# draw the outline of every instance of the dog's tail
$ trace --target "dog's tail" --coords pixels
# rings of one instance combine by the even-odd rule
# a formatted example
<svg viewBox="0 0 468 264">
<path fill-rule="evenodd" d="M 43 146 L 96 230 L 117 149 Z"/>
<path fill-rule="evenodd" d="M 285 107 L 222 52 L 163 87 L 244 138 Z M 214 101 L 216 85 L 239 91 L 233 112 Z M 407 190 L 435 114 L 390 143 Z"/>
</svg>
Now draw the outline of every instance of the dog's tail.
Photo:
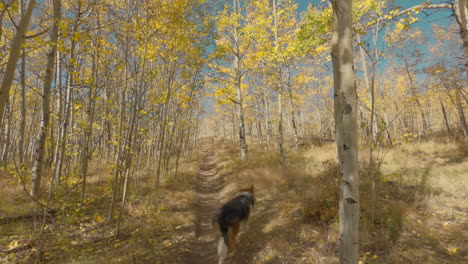
<svg viewBox="0 0 468 264">
<path fill-rule="evenodd" d="M 219 260 L 218 264 L 223 264 L 225 259 L 226 259 L 228 254 L 229 248 L 229 247 L 228 224 L 219 216 L 221 216 L 221 212 L 219 209 L 213 218 L 212 223 L 213 231 L 215 231 L 218 227 L 222 236 L 218 239 L 218 243 L 217 250 Z"/>
<path fill-rule="evenodd" d="M 220 217 L 221 216 L 221 212 L 219 209 L 216 214 L 214 216 L 212 220 L 212 223 L 213 231 L 215 231 L 217 227 L 218 227 L 226 245 L 227 246 L 229 246 L 229 242 L 228 229 L 229 228 L 228 224 L 225 220 Z"/>
<path fill-rule="evenodd" d="M 218 223 L 219 225 L 220 231 L 224 240 L 225 243 L 228 248 L 229 248 L 230 240 L 229 241 L 228 229 L 229 227 L 227 222 L 223 221 L 223 219 L 219 219 Z"/>
<path fill-rule="evenodd" d="M 225 231 L 222 227 L 221 225 L 220 228 L 221 230 L 222 236 L 227 247 L 229 247 L 230 242 L 228 234 L 228 228 L 226 225 Z"/>
</svg>

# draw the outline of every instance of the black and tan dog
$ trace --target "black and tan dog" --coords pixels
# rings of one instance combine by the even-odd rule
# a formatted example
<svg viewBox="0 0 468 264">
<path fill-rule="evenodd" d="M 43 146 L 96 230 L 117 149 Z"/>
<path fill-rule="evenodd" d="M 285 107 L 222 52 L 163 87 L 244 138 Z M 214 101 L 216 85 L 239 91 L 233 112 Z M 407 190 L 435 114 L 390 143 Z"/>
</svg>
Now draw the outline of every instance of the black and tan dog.
<svg viewBox="0 0 468 264">
<path fill-rule="evenodd" d="M 219 264 L 223 263 L 225 258 L 230 254 L 232 247 L 239 232 L 240 226 L 246 224 L 250 214 L 250 212 L 255 203 L 254 187 L 253 184 L 250 188 L 242 190 L 239 195 L 225 204 L 218 210 L 213 218 L 213 230 L 218 226 L 222 237 L 218 240 L 218 250 Z"/>
</svg>

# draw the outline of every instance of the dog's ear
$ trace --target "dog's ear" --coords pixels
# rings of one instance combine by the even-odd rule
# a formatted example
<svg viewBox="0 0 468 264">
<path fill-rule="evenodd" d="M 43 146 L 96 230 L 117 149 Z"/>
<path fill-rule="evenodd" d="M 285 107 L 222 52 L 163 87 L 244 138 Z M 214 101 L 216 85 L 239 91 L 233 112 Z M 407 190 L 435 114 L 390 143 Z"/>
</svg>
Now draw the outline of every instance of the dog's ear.
<svg viewBox="0 0 468 264">
<path fill-rule="evenodd" d="M 248 190 L 250 193 L 254 194 L 254 185 L 252 184 Z"/>
</svg>

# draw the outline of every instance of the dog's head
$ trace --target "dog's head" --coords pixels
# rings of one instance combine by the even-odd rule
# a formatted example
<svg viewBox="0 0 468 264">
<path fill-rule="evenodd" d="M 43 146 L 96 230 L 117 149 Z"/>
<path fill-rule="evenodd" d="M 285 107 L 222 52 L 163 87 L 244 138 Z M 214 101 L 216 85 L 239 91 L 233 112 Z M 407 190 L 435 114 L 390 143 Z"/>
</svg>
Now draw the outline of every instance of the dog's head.
<svg viewBox="0 0 468 264">
<path fill-rule="evenodd" d="M 255 203 L 255 193 L 254 186 L 253 184 L 248 188 L 239 190 L 242 192 L 247 192 L 251 194 L 252 196 L 251 203 L 253 207 Z"/>
</svg>

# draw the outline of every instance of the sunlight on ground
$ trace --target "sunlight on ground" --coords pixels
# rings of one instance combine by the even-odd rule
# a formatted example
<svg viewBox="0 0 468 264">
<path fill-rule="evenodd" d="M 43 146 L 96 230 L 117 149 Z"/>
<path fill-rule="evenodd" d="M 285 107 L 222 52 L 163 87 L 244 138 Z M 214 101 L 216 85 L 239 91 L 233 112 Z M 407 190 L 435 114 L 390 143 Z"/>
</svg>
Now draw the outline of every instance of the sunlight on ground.
<svg viewBox="0 0 468 264">
<path fill-rule="evenodd" d="M 429 141 L 396 146 L 386 153 L 378 181 L 377 219 L 373 226 L 368 223 L 368 197 L 366 188 L 362 189 L 361 254 L 361 263 L 422 263 L 463 263 L 463 257 L 468 253 L 466 248 L 468 201 L 468 188 L 467 184 L 468 158 L 463 148 L 456 142 L 440 143 Z M 225 142 L 217 151 L 220 173 L 227 183 L 220 196 L 219 205 L 236 195 L 239 190 L 254 183 L 257 200 L 250 219 L 248 232 L 242 231 L 233 256 L 235 263 L 322 263 L 338 263 L 338 221 L 336 213 L 336 198 L 329 197 L 338 186 L 336 171 L 333 167 L 335 156 L 335 144 L 310 147 L 297 153 L 292 152 L 287 157 L 288 168 L 285 175 L 280 171 L 274 151 L 266 152 L 256 146 L 251 149 L 252 156 L 246 164 L 239 160 L 236 147 Z M 167 180 L 157 193 L 152 189 L 153 177 L 142 177 L 132 185 L 122 224 L 122 235 L 115 240 L 113 226 L 105 223 L 108 204 L 104 198 L 110 195 L 108 186 L 112 179 L 108 170 L 101 170 L 102 175 L 97 175 L 97 168 L 89 180 L 89 198 L 84 206 L 72 202 L 64 217 L 58 213 L 56 221 L 46 224 L 47 241 L 43 246 L 42 258 L 52 263 L 69 263 L 72 258 L 81 263 L 92 263 L 112 259 L 111 263 L 127 263 L 132 260 L 138 263 L 181 263 L 183 256 L 194 249 L 193 227 L 195 216 L 192 206 L 194 193 L 191 187 L 198 169 L 198 160 L 193 160 L 181 173 L 179 181 Z M 0 262 L 10 262 L 14 259 L 33 259 L 37 252 L 32 251 L 35 239 L 30 232 L 34 224 L 27 220 L 0 224 L 0 232 L 5 235 L 0 240 L 0 249 L 9 252 L 26 245 L 31 250 L 22 250 L 17 253 L 0 253 Z M 0 191 L 1 215 L 10 215 L 32 205 L 18 185 L 12 185 L 7 179 L 3 179 Z M 366 149 L 361 152 L 361 159 L 366 160 Z M 362 170 L 363 180 L 366 172 Z"/>
</svg>

